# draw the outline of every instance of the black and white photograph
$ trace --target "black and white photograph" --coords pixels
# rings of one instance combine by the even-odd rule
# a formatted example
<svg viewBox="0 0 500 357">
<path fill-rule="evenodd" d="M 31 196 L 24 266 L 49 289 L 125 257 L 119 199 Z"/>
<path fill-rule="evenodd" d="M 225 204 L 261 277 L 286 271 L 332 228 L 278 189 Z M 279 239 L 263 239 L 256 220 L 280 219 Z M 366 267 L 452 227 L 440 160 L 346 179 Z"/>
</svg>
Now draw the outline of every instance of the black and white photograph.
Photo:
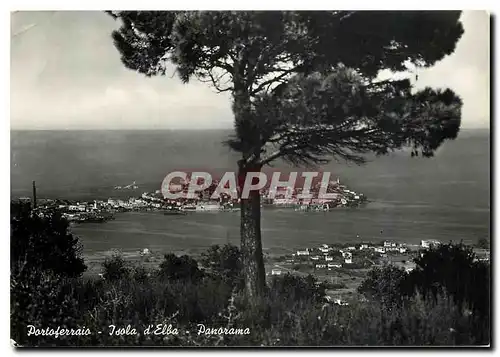
<svg viewBox="0 0 500 357">
<path fill-rule="evenodd" d="M 134 347 L 214 348 L 367 347 L 492 347 L 492 187 L 491 83 L 490 54 L 492 14 L 485 10 L 148 10 L 47 10 L 11 10 L 10 20 L 10 343 L 17 350 L 33 348 Z"/>
</svg>

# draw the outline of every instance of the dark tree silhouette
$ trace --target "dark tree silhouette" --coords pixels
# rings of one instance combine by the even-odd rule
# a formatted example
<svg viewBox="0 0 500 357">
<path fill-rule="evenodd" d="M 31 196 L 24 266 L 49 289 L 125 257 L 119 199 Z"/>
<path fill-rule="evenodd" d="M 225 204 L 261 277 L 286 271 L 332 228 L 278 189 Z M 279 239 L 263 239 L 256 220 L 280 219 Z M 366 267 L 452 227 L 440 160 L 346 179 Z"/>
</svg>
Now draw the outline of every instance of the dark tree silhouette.
<svg viewBox="0 0 500 357">
<path fill-rule="evenodd" d="M 364 295 L 368 298 L 381 302 L 385 307 L 390 308 L 394 306 L 398 306 L 403 300 L 404 295 L 404 284 L 407 274 L 403 269 L 391 265 L 387 265 L 381 268 L 374 268 L 369 272 L 367 277 L 358 288 L 358 292 Z"/>
<path fill-rule="evenodd" d="M 11 266 L 10 285 L 11 306 L 10 310 L 12 335 L 16 341 L 23 344 L 29 340 L 34 340 L 27 335 L 27 325 L 52 321 L 64 314 L 65 323 L 71 323 L 75 307 L 73 301 L 67 298 L 66 278 L 73 278 L 81 276 L 86 269 L 81 253 L 81 246 L 77 237 L 73 236 L 68 229 L 68 222 L 57 212 L 46 211 L 42 212 L 32 209 L 29 203 L 18 202 L 12 201 L 11 206 L 11 213 L 10 262 Z"/>
<path fill-rule="evenodd" d="M 461 101 L 452 91 L 426 89 L 415 93 L 409 80 L 377 80 L 380 70 L 403 71 L 413 66 L 428 67 L 452 53 L 463 31 L 457 11 L 360 12 L 356 11 L 258 12 L 140 12 L 118 11 L 109 13 L 121 22 L 121 27 L 111 34 L 125 66 L 148 76 L 166 75 L 167 63 L 172 63 L 181 79 L 186 82 L 194 78 L 211 84 L 217 92 L 231 92 L 233 101 L 235 136 L 226 143 L 242 155 L 237 165 L 242 183 L 248 172 L 258 172 L 265 165 L 279 159 L 298 164 L 316 164 L 325 162 L 331 157 L 361 163 L 365 161 L 363 154 L 371 152 L 382 154 L 405 147 L 412 147 L 412 153 L 420 152 L 425 156 L 431 156 L 444 140 L 456 138 L 460 125 Z M 260 194 L 255 190 L 241 202 L 241 246 L 247 291 L 252 295 L 259 294 L 265 287 L 260 221 Z"/>
<path fill-rule="evenodd" d="M 277 299 L 289 299 L 293 301 L 304 300 L 310 299 L 318 302 L 323 301 L 326 291 L 326 286 L 324 283 L 318 282 L 314 276 L 310 275 L 303 277 L 288 273 L 281 277 L 275 277 L 271 280 L 270 285 L 271 297 L 275 297 Z"/>
<path fill-rule="evenodd" d="M 471 309 L 482 317 L 486 317 L 490 312 L 489 304 L 490 282 L 489 264 L 477 260 L 472 248 L 461 243 L 457 244 L 448 243 L 425 251 L 424 254 L 414 259 L 416 267 L 408 276 L 409 285 L 419 290 L 424 293 L 431 293 L 435 295 L 445 289 L 454 299 L 457 304 L 465 306 Z"/>
<path fill-rule="evenodd" d="M 370 299 L 382 302 L 385 307 L 392 308 L 403 304 L 406 297 L 413 296 L 417 291 L 426 299 L 436 298 L 440 295 L 445 294 L 449 295 L 461 310 L 468 309 L 472 315 L 470 321 L 471 326 L 474 326 L 476 342 L 483 344 L 489 343 L 490 317 L 490 289 L 491 285 L 489 264 L 477 260 L 471 248 L 460 243 L 456 244 L 449 243 L 422 252 L 421 256 L 415 257 L 416 268 L 409 273 L 393 266 L 388 266 L 373 269 L 357 290 Z"/>
<path fill-rule="evenodd" d="M 481 249 L 489 249 L 490 244 L 489 243 L 488 239 L 484 238 L 479 238 L 477 242 L 476 246 Z"/>
<path fill-rule="evenodd" d="M 126 278 L 130 277 L 132 272 L 124 258 L 118 254 L 106 258 L 102 265 L 103 269 L 103 277 L 107 280 L 111 281 L 115 281 Z"/>
<path fill-rule="evenodd" d="M 19 281 L 26 280 L 27 275 L 48 273 L 63 277 L 79 277 L 86 269 L 81 253 L 81 246 L 77 237 L 73 236 L 68 229 L 68 222 L 57 212 L 46 211 L 42 214 L 31 208 L 29 204 L 17 202 L 11 202 L 11 277 Z"/>
<path fill-rule="evenodd" d="M 161 263 L 159 267 L 159 273 L 162 278 L 173 281 L 177 280 L 190 281 L 196 281 L 202 277 L 202 273 L 198 266 L 197 261 L 190 257 L 185 255 L 179 257 L 172 253 L 164 255 L 164 259 Z"/>
<path fill-rule="evenodd" d="M 238 247 L 230 244 L 223 245 L 225 246 L 213 245 L 207 251 L 202 253 L 202 256 L 200 261 L 206 269 L 224 280 L 227 283 L 232 286 L 241 287 L 243 279 L 243 268 L 241 258 L 241 253 Z"/>
</svg>

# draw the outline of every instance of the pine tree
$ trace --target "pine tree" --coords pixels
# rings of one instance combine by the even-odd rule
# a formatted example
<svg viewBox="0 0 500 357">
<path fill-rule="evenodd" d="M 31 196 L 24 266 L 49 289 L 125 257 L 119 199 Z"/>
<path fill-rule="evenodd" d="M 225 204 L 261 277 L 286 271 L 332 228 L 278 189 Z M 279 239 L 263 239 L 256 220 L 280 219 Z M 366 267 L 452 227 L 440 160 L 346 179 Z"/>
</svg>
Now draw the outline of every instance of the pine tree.
<svg viewBox="0 0 500 357">
<path fill-rule="evenodd" d="M 193 78 L 209 83 L 217 92 L 230 92 L 232 96 L 235 133 L 226 143 L 241 155 L 238 165 L 240 177 L 244 179 L 248 172 L 258 172 L 265 165 L 279 159 L 296 164 L 321 164 L 333 157 L 359 163 L 365 162 L 364 153 L 383 154 L 405 147 L 411 147 L 413 155 L 419 152 L 428 158 L 447 139 L 454 139 L 459 131 L 462 102 L 452 91 L 427 89 L 414 93 L 410 80 L 377 80 L 380 70 L 403 71 L 412 66 L 428 67 L 452 53 L 463 32 L 458 11 L 310 11 L 304 12 L 282 11 L 222 12 L 206 11 L 150 12 L 113 11 L 107 13 L 121 21 L 121 26 L 112 35 L 124 65 L 147 76 L 166 75 L 167 63 L 173 64 L 181 80 L 187 83 Z M 252 295 L 260 294 L 266 286 L 262 250 L 260 219 L 260 193 L 252 190 L 250 197 L 241 201 L 241 246 L 247 291 Z"/>
</svg>

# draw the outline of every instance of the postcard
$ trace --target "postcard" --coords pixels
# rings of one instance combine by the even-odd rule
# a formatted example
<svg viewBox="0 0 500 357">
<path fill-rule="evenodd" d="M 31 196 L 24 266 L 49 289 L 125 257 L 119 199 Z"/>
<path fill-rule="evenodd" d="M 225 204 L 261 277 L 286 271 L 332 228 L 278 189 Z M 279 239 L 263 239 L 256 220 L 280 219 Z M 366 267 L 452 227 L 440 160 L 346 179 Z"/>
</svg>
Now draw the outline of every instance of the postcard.
<svg viewBox="0 0 500 357">
<path fill-rule="evenodd" d="M 491 346 L 490 197 L 490 13 L 482 11 L 60 11 L 15 11 L 11 13 L 10 254 L 11 342 L 16 348 L 37 347 L 394 347 Z"/>
</svg>

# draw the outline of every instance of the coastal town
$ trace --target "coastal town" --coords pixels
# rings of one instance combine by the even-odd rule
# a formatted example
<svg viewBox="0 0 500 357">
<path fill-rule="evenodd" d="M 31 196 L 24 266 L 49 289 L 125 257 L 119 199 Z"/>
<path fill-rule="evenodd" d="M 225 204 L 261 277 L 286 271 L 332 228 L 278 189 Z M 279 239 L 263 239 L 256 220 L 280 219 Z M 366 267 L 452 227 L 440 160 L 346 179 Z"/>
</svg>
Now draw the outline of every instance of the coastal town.
<svg viewBox="0 0 500 357">
<path fill-rule="evenodd" d="M 197 193 L 197 197 L 189 198 L 166 199 L 160 189 L 153 192 L 145 192 L 137 196 L 132 196 L 127 199 L 111 197 L 105 200 L 80 201 L 56 199 L 36 199 L 36 186 L 33 187 L 33 198 L 24 197 L 20 200 L 36 202 L 36 209 L 42 213 L 46 210 L 58 210 L 69 222 L 88 223 L 105 222 L 114 218 L 115 213 L 131 211 L 160 211 L 167 215 L 185 215 L 191 212 L 226 212 L 239 210 L 239 199 L 233 199 L 230 194 L 221 193 L 217 200 L 211 199 L 218 182 L 214 181 L 209 187 Z M 299 188 L 285 187 L 278 187 L 273 193 L 267 187 L 260 190 L 262 207 L 271 208 L 286 208 L 304 212 L 313 211 L 330 211 L 336 208 L 345 207 L 357 207 L 367 202 L 366 196 L 351 190 L 338 179 L 329 182 L 327 190 L 331 197 L 327 199 L 321 198 L 302 199 L 297 197 L 303 191 Z M 137 191 L 139 187 L 134 181 L 131 185 L 115 186 L 114 190 L 126 190 Z M 179 192 L 187 190 L 188 183 L 170 185 L 169 190 Z M 314 185 L 311 190 L 312 194 L 319 190 L 319 185 Z"/>
<path fill-rule="evenodd" d="M 415 267 L 411 263 L 407 263 L 418 249 L 425 249 L 439 245 L 439 241 L 428 241 L 422 240 L 420 245 L 409 245 L 388 240 L 378 243 L 365 243 L 361 242 L 353 243 L 342 243 L 322 244 L 316 247 L 301 249 L 289 255 L 281 256 L 275 260 L 276 264 L 288 267 L 295 271 L 304 271 L 317 272 L 322 270 L 327 271 L 331 271 L 335 269 L 364 269 L 390 262 L 399 262 L 399 266 L 403 268 L 407 271 L 411 271 Z M 277 268 L 271 270 L 271 275 L 280 275 L 284 271 Z"/>
<path fill-rule="evenodd" d="M 356 290 L 371 269 L 388 265 L 392 265 L 410 273 L 416 266 L 414 260 L 418 255 L 422 255 L 425 250 L 438 247 L 442 242 L 435 240 L 421 240 L 419 244 L 409 244 L 386 240 L 378 242 L 363 242 L 359 240 L 355 243 L 343 243 L 321 244 L 317 246 L 297 250 L 291 254 L 272 257 L 266 257 L 267 272 L 268 277 L 284 275 L 290 273 L 304 276 L 313 275 L 327 287 L 326 299 L 331 303 L 338 305 L 348 305 L 354 298 L 359 299 L 356 295 Z M 477 261 L 490 261 L 490 250 L 474 248 Z"/>
</svg>

